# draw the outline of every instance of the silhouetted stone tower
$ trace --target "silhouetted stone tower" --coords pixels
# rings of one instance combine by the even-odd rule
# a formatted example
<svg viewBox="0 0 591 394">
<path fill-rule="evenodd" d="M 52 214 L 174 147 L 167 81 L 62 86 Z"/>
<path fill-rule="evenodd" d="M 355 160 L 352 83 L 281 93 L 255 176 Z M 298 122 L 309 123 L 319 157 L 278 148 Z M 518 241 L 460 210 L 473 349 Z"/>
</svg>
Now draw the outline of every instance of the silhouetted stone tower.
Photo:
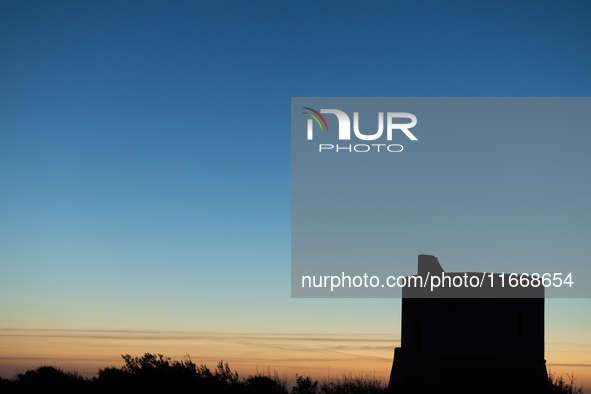
<svg viewBox="0 0 591 394">
<path fill-rule="evenodd" d="M 500 288 L 500 279 L 496 288 L 478 289 L 480 293 L 465 287 L 441 290 L 436 298 L 419 298 L 433 295 L 428 288 L 403 288 L 402 300 L 401 345 L 395 351 L 389 387 L 391 393 L 450 392 L 542 392 L 547 388 L 548 380 L 544 357 L 544 286 L 522 290 L 508 289 L 507 275 L 504 288 Z M 418 274 L 423 277 L 440 275 L 444 272 L 435 256 L 419 255 Z M 444 273 L 450 276 L 463 276 L 465 273 Z M 483 275 L 483 273 L 466 273 L 469 275 Z M 516 298 L 517 294 L 521 297 L 525 295 L 530 298 Z M 490 298 L 472 298 L 485 295 Z"/>
</svg>

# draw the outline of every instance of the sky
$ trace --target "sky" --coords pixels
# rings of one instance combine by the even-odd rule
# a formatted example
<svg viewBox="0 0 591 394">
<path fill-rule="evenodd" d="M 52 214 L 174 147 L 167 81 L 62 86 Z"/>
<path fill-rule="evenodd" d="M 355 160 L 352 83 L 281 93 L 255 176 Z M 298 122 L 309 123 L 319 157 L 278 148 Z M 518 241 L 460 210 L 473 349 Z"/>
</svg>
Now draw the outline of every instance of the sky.
<svg viewBox="0 0 591 394">
<path fill-rule="evenodd" d="M 92 374 L 105 365 L 121 365 L 120 355 L 158 352 L 177 358 L 189 353 L 195 362 L 213 366 L 222 358 L 244 375 L 267 366 L 285 373 L 370 372 L 387 377 L 400 334 L 400 299 L 291 299 L 290 294 L 290 97 L 587 97 L 591 90 L 590 3 L 582 1 L 413 2 L 126 2 L 0 1 L 0 376 L 9 377 L 46 362 Z M 591 388 L 591 303 L 589 299 L 546 301 L 546 359 L 551 370 L 573 373 Z M 562 135 L 580 147 L 575 159 L 578 193 L 565 203 L 576 208 L 562 225 L 585 229 L 589 216 L 589 159 L 585 149 L 589 135 Z M 565 235 L 581 248 L 589 232 Z M 434 251 L 444 266 L 455 256 Z M 552 139 L 535 145 L 552 151 Z"/>
</svg>

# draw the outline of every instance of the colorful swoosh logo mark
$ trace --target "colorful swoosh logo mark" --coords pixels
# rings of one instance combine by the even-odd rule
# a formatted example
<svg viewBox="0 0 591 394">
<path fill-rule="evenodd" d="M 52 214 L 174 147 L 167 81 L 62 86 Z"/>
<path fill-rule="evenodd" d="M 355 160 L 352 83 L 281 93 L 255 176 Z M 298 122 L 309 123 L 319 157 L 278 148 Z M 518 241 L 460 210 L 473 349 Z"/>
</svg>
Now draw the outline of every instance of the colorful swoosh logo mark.
<svg viewBox="0 0 591 394">
<path fill-rule="evenodd" d="M 320 113 L 313 109 L 308 107 L 302 107 L 313 112 L 321 118 L 326 128 L 328 132 L 328 127 L 324 118 Z M 323 129 L 322 124 L 321 124 L 319 119 L 314 115 L 310 113 L 306 112 L 303 112 L 303 113 L 308 115 L 314 118 L 321 128 L 322 131 Z"/>
</svg>

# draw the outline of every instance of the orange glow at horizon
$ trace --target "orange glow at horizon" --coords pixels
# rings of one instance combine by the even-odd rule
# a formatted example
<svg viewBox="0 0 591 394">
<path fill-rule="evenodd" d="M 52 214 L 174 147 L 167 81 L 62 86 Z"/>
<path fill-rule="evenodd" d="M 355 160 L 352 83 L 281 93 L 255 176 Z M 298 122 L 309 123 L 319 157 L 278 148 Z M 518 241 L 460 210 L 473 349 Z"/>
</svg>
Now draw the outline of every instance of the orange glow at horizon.
<svg viewBox="0 0 591 394">
<path fill-rule="evenodd" d="M 275 371 L 293 381 L 294 374 L 305 375 L 318 379 L 329 377 L 340 377 L 343 373 L 370 374 L 387 381 L 390 373 L 394 347 L 401 345 L 398 334 L 348 334 L 238 333 L 174 331 L 124 330 L 15 329 L 0 329 L 0 376 L 11 379 L 18 373 L 44 365 L 52 365 L 68 370 L 74 370 L 88 377 L 95 376 L 100 368 L 123 365 L 121 354 L 140 356 L 146 353 L 158 353 L 179 360 L 188 354 L 197 365 L 204 364 L 213 369 L 221 359 L 244 378 L 257 372 Z M 562 376 L 567 381 L 567 374 L 574 373 L 577 385 L 585 387 L 587 393 L 591 385 L 591 366 L 589 359 L 591 344 L 561 343 L 551 342 L 546 344 L 546 357 L 548 370 Z"/>
<path fill-rule="evenodd" d="M 90 377 L 96 375 L 99 368 L 123 365 L 121 354 L 140 356 L 146 353 L 159 353 L 177 360 L 189 355 L 196 364 L 205 364 L 212 370 L 221 359 L 243 377 L 270 369 L 290 378 L 295 374 L 317 377 L 339 376 L 343 373 L 372 374 L 386 380 L 389 376 L 394 348 L 400 344 L 398 334 L 312 334 L 266 333 L 257 334 L 247 333 L 195 332 L 171 331 L 27 329 L 0 329 L 0 347 L 4 350 L 0 360 L 0 376 L 10 378 L 21 372 L 43 365 L 55 365 L 67 370 L 75 370 Z"/>
</svg>

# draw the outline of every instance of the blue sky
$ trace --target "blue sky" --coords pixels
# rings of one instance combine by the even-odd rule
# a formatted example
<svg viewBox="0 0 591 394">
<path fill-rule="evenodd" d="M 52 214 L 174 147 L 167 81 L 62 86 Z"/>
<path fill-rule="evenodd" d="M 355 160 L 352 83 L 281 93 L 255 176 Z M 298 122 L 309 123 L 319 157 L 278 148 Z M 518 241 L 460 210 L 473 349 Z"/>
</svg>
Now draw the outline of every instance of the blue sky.
<svg viewBox="0 0 591 394">
<path fill-rule="evenodd" d="M 397 329 L 396 300 L 290 300 L 290 98 L 310 96 L 424 97 L 499 96 L 588 96 L 591 90 L 590 3 L 582 1 L 465 2 L 31 2 L 1 1 L 0 12 L 0 326 L 7 327 L 133 328 L 152 327 L 156 329 L 324 332 L 382 332 Z M 386 308 L 394 308 L 392 317 L 382 314 Z"/>
</svg>

